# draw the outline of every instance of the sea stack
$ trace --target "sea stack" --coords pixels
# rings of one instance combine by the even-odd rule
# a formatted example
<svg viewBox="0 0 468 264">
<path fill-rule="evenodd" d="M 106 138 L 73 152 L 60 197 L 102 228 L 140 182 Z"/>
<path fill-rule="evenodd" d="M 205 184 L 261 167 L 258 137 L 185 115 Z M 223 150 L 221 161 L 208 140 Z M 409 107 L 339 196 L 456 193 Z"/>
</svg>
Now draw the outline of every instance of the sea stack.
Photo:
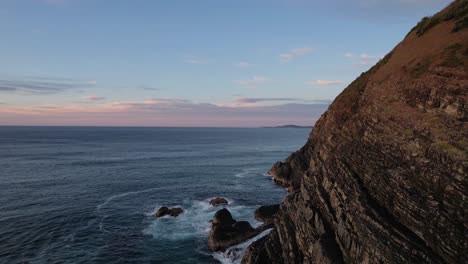
<svg viewBox="0 0 468 264">
<path fill-rule="evenodd" d="M 243 259 L 243 263 L 426 263 L 466 263 L 468 250 L 466 236 L 468 145 L 468 69 L 468 0 L 458 0 L 433 17 L 423 19 L 396 47 L 373 67 L 350 84 L 334 101 L 316 124 L 304 147 L 283 162 L 275 165 L 271 172 L 276 181 L 291 189 L 275 217 L 275 226 L 272 233 L 250 245 Z"/>
<path fill-rule="evenodd" d="M 248 222 L 244 221 L 239 221 L 234 220 L 231 214 L 228 210 L 224 208 L 216 212 L 211 222 L 211 229 L 208 243 L 211 250 L 214 251 L 223 251 L 232 246 L 242 243 L 248 239 L 253 237 L 261 232 L 261 230 L 257 230 L 252 227 Z"/>
</svg>

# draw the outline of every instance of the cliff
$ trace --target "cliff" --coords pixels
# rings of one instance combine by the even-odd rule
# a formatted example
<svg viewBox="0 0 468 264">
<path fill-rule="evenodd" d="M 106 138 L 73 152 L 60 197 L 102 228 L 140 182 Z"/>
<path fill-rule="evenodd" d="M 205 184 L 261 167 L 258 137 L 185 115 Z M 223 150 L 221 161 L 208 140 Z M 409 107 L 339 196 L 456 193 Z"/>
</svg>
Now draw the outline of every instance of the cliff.
<svg viewBox="0 0 468 264">
<path fill-rule="evenodd" d="M 283 202 L 274 220 L 275 227 L 271 233 L 249 246 L 242 263 L 466 263 L 468 249 L 466 212 L 467 206 L 468 127 L 467 123 L 468 71 L 468 0 L 458 0 L 436 15 L 422 20 L 399 45 L 368 72 L 364 73 L 340 94 L 316 124 L 305 146 L 283 162 L 275 164 L 270 173 L 277 182 L 289 188 L 290 192 Z"/>
</svg>

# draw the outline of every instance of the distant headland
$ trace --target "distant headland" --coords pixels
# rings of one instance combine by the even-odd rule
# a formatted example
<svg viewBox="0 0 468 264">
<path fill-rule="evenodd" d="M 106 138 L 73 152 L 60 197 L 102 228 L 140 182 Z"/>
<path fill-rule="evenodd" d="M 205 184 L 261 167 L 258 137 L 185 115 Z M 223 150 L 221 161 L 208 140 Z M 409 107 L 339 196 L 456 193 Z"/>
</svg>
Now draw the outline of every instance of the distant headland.
<svg viewBox="0 0 468 264">
<path fill-rule="evenodd" d="M 312 126 L 304 126 L 294 125 L 290 124 L 290 125 L 272 126 L 262 127 L 265 128 L 306 128 L 310 129 L 314 127 Z"/>
</svg>

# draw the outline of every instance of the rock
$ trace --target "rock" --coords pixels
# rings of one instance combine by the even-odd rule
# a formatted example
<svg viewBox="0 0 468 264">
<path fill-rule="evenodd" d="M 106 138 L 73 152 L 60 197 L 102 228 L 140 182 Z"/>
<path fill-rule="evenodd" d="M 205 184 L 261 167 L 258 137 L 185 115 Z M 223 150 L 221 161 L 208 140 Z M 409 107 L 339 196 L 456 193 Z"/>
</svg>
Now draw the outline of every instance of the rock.
<svg viewBox="0 0 468 264">
<path fill-rule="evenodd" d="M 468 15 L 467 0 L 456 0 L 445 10 L 423 21 L 398 45 L 375 66 L 351 83 L 335 100 L 317 122 L 304 147 L 282 162 L 275 165 L 270 172 L 274 179 L 291 190 L 275 216 L 274 229 L 266 236 L 250 245 L 243 258 L 242 263 L 298 264 L 305 263 L 449 263 L 466 264 L 467 241 L 466 208 L 468 164 L 468 101 L 468 31 L 461 20 Z"/>
<path fill-rule="evenodd" d="M 183 209 L 181 208 L 173 208 L 169 210 L 171 211 L 170 212 L 169 215 L 173 217 L 176 217 L 182 213 L 183 213 Z"/>
<path fill-rule="evenodd" d="M 241 243 L 255 236 L 261 232 L 261 231 L 253 228 L 248 222 L 244 221 L 240 221 L 238 222 L 232 218 L 232 216 L 227 209 L 223 209 L 216 212 L 211 222 L 211 229 L 208 242 L 209 248 L 213 251 L 223 251 L 230 247 Z"/>
<path fill-rule="evenodd" d="M 237 222 L 232 218 L 232 217 L 231 213 L 226 209 L 222 209 L 218 211 L 217 211 L 214 216 L 211 222 L 212 222 L 213 225 L 231 225 Z"/>
<path fill-rule="evenodd" d="M 278 162 L 273 165 L 273 166 L 268 172 L 273 178 L 274 181 L 279 184 L 286 188 L 289 188 L 292 184 L 290 179 L 291 169 L 290 165 L 286 162 Z"/>
<path fill-rule="evenodd" d="M 168 207 L 163 207 L 165 206 L 161 207 L 156 213 L 155 216 L 158 217 L 162 217 L 169 214 L 170 211 Z"/>
<path fill-rule="evenodd" d="M 210 205 L 215 206 L 223 205 L 227 205 L 228 203 L 228 202 L 225 198 L 217 197 L 218 198 L 214 198 L 210 200 Z"/>
<path fill-rule="evenodd" d="M 183 209 L 178 207 L 174 208 L 170 208 L 163 206 L 155 213 L 155 216 L 159 218 L 167 215 L 174 217 L 176 217 L 182 213 L 183 213 Z"/>
<path fill-rule="evenodd" d="M 276 162 L 273 166 L 268 172 L 272 177 L 275 182 L 281 185 L 286 188 L 291 192 L 300 188 L 301 181 L 308 167 L 307 159 L 311 154 L 310 149 L 307 142 L 306 145 L 298 151 L 294 153 L 287 159 L 283 162 Z"/>
<path fill-rule="evenodd" d="M 256 220 L 265 223 L 273 223 L 274 217 L 274 215 L 278 212 L 279 208 L 279 204 L 275 204 L 277 205 L 259 206 L 261 207 L 257 208 L 255 212 L 255 216 Z"/>
</svg>

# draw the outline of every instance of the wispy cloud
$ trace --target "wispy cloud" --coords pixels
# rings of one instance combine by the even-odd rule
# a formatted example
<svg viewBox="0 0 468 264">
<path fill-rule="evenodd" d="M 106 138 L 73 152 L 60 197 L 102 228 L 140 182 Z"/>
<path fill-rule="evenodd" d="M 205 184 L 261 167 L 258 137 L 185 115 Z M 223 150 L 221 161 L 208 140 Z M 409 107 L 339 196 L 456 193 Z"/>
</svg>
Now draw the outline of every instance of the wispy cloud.
<svg viewBox="0 0 468 264">
<path fill-rule="evenodd" d="M 102 101 L 106 99 L 105 97 L 101 96 L 91 95 L 87 95 L 89 96 L 82 97 L 86 100 L 91 101 Z"/>
<path fill-rule="evenodd" d="M 314 104 L 325 104 L 327 105 L 332 103 L 333 101 L 333 99 L 314 99 L 312 100 L 306 100 L 303 102 Z"/>
<path fill-rule="evenodd" d="M 24 77 L 20 79 L 4 78 L 0 79 L 0 92 L 11 92 L 21 94 L 30 95 L 53 94 L 69 90 L 83 88 L 92 87 L 96 85 L 96 81 L 88 81 L 65 79 L 60 78 L 38 77 Z"/>
<path fill-rule="evenodd" d="M 239 62 L 234 64 L 236 67 L 243 68 L 253 67 L 256 65 L 248 62 Z"/>
<path fill-rule="evenodd" d="M 295 98 L 280 97 L 278 98 L 268 97 L 260 98 L 244 97 L 240 97 L 242 98 L 237 98 L 236 101 L 238 103 L 249 103 L 251 104 L 261 102 L 281 102 L 288 101 L 286 102 L 304 101 L 303 99 Z"/>
<path fill-rule="evenodd" d="M 1 124 L 13 125 L 17 124 L 42 125 L 101 125 L 134 126 L 263 126 L 289 124 L 312 125 L 327 108 L 327 104 L 311 103 L 288 103 L 273 105 L 248 105 L 226 106 L 209 103 L 200 103 L 185 99 L 171 98 L 155 98 L 147 101 L 116 102 L 87 105 L 68 105 L 62 106 L 48 105 L 25 107 L 14 107 L 0 108 Z M 244 99 L 244 101 L 254 101 L 277 100 L 282 98 L 255 98 L 257 99 Z M 283 98 L 284 99 L 296 99 L 292 98 Z"/>
<path fill-rule="evenodd" d="M 190 64 L 192 64 L 199 65 L 211 63 L 209 62 L 211 61 L 205 58 L 202 58 L 193 56 L 188 58 L 185 61 L 185 63 Z"/>
<path fill-rule="evenodd" d="M 383 58 L 383 56 L 377 55 L 370 55 L 366 53 L 357 54 L 349 52 L 344 54 L 344 56 L 349 59 L 351 59 L 353 65 L 358 66 L 369 66 L 373 65 L 381 59 Z"/>
<path fill-rule="evenodd" d="M 284 62 L 288 62 L 300 57 L 310 54 L 312 51 L 313 53 L 313 48 L 309 47 L 304 47 L 300 48 L 296 48 L 289 51 L 285 53 L 280 54 L 280 59 Z"/>
<path fill-rule="evenodd" d="M 306 83 L 306 84 L 311 85 L 315 85 L 326 86 L 335 85 L 344 84 L 344 81 L 340 80 L 317 80 L 315 81 L 311 81 Z"/>
<path fill-rule="evenodd" d="M 254 77 L 247 79 L 235 80 L 234 82 L 243 86 L 250 88 L 255 88 L 259 86 L 260 85 L 262 85 L 271 81 L 269 78 L 261 76 L 254 76 Z"/>
<path fill-rule="evenodd" d="M 139 88 L 144 90 L 153 91 L 157 91 L 161 90 L 161 89 L 148 86 L 144 85 L 140 85 Z"/>
<path fill-rule="evenodd" d="M 326 104 L 330 104 L 332 100 L 328 99 L 307 99 L 287 97 L 238 97 L 231 103 L 216 104 L 217 106 L 224 107 L 246 107 L 275 106 L 287 104 L 322 104 L 320 105 Z"/>
</svg>

